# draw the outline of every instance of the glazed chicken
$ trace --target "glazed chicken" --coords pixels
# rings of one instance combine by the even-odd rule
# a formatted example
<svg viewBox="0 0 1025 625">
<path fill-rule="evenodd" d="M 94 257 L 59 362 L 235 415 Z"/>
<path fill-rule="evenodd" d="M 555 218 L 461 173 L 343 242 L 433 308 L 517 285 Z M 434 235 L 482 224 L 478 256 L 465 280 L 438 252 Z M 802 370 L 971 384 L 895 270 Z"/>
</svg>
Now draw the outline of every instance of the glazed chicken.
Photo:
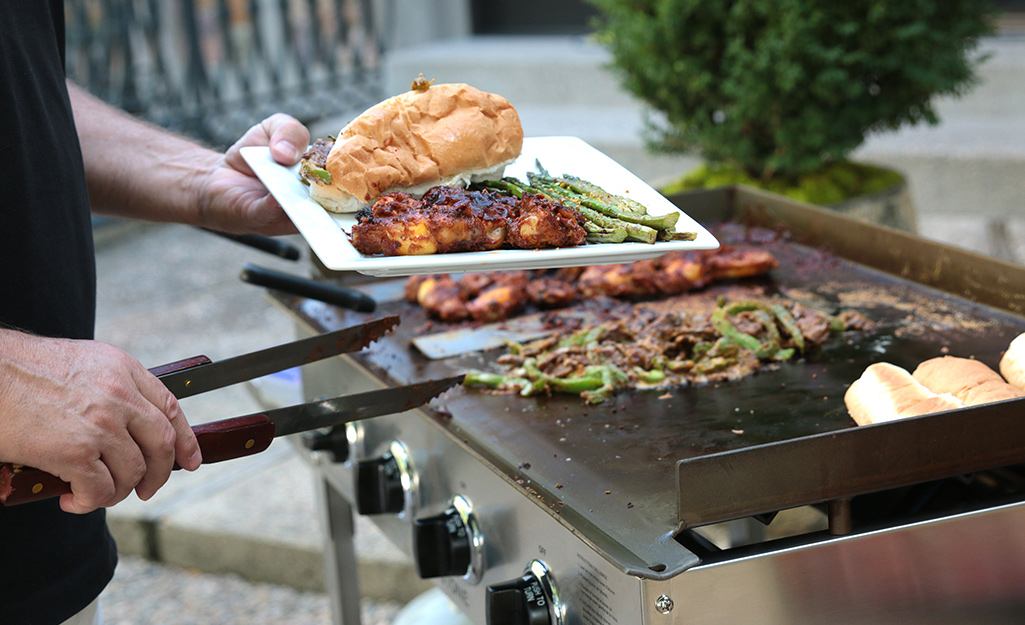
<svg viewBox="0 0 1025 625">
<path fill-rule="evenodd" d="M 563 308 L 580 300 L 604 297 L 632 300 L 675 295 L 699 289 L 715 281 L 764 275 L 776 267 L 778 262 L 771 252 L 757 248 L 724 245 L 714 251 L 671 252 L 658 258 L 626 264 L 568 268 L 530 273 L 522 271 L 471 273 L 456 279 L 447 275 L 409 278 L 404 296 L 409 301 L 418 303 L 430 317 L 449 322 L 469 320 L 493 322 L 502 320 L 518 313 L 530 304 L 542 309 Z"/>
<path fill-rule="evenodd" d="M 625 299 L 640 299 L 662 295 L 673 295 L 701 288 L 714 281 L 758 276 L 767 273 L 778 266 L 778 262 L 772 254 L 764 249 L 724 245 L 717 249 L 708 251 L 671 252 L 656 259 L 641 261 L 626 265 L 591 266 L 585 269 L 579 277 L 579 288 L 585 297 L 607 296 Z"/>
<path fill-rule="evenodd" d="M 521 198 L 502 195 L 486 190 L 475 191 L 439 186 L 428 190 L 420 200 L 402 191 L 382 194 L 373 205 L 358 212 L 351 234 L 351 241 L 356 250 L 365 255 L 414 255 L 495 250 L 504 247 L 531 249 L 578 246 L 586 242 L 582 216 L 576 211 L 538 196 L 526 194 Z"/>
<path fill-rule="evenodd" d="M 463 275 L 457 280 L 448 275 L 416 276 L 409 279 L 405 291 L 405 298 L 420 305 L 431 317 L 444 321 L 453 322 L 471 319 L 478 321 L 496 321 L 510 317 L 524 308 L 530 301 L 527 290 L 531 276 L 526 271 L 509 271 L 469 274 Z"/>
</svg>

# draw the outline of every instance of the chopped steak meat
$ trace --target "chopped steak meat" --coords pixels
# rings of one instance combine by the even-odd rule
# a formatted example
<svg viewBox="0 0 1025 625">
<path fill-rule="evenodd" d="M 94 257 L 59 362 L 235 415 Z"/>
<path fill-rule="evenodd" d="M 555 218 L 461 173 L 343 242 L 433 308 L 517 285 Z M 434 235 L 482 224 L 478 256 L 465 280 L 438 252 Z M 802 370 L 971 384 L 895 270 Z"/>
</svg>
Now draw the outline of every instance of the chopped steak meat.
<svg viewBox="0 0 1025 625">
<path fill-rule="evenodd" d="M 300 178 L 308 184 L 316 182 L 325 182 L 323 176 L 328 175 L 326 171 L 326 165 L 328 156 L 334 144 L 333 140 L 318 139 L 307 151 L 302 157 L 299 173 Z"/>
<path fill-rule="evenodd" d="M 872 323 L 859 316 L 831 316 L 812 311 L 789 299 L 777 297 L 767 299 L 724 301 L 713 312 L 661 311 L 641 305 L 615 309 L 608 319 L 524 344 L 514 344 L 496 363 L 503 373 L 471 372 L 467 377 L 467 384 L 527 395 L 556 392 L 579 394 L 586 402 L 599 403 L 621 389 L 712 383 L 735 380 L 752 375 L 761 369 L 819 348 L 836 331 L 868 327 Z"/>
</svg>

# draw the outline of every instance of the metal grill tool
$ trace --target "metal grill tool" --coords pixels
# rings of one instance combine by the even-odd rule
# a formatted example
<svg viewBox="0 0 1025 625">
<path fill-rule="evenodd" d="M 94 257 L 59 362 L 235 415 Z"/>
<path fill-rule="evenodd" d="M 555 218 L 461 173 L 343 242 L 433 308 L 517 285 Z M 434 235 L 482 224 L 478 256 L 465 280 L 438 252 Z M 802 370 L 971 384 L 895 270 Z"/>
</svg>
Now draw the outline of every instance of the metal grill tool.
<svg viewBox="0 0 1025 625">
<path fill-rule="evenodd" d="M 425 382 L 336 397 L 193 426 L 203 457 L 203 463 L 208 464 L 256 454 L 267 449 L 275 437 L 313 430 L 377 416 L 402 412 L 420 406 L 462 381 L 459 375 Z M 151 370 L 177 398 L 181 399 L 336 355 L 360 350 L 398 325 L 398 317 L 392 316 L 216 362 L 201 356 L 161 366 Z M 52 497 L 71 492 L 71 485 L 48 473 L 32 468 L 7 463 L 0 466 L 0 504 L 9 506 Z"/>
</svg>

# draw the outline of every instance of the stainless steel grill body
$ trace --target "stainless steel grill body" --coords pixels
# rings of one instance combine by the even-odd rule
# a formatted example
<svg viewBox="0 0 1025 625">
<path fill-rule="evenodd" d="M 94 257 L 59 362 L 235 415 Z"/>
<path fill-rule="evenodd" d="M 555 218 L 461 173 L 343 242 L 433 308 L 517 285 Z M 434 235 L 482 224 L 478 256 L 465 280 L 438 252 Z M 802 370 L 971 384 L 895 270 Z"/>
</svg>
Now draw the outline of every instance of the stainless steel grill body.
<svg viewBox="0 0 1025 625">
<path fill-rule="evenodd" d="M 617 623 L 711 625 L 744 622 L 771 625 L 926 623 L 1016 623 L 1025 610 L 1025 503 L 1015 503 L 834 537 L 819 533 L 816 538 L 692 567 L 667 579 L 642 579 L 624 571 L 639 558 L 614 538 L 587 525 L 577 527 L 529 492 L 529 484 L 521 484 L 466 447 L 428 415 L 416 411 L 361 423 L 354 431 L 356 458 L 383 454 L 394 439 L 403 441 L 411 451 L 419 473 L 416 496 L 417 515 L 442 512 L 453 495 L 464 495 L 474 506 L 484 538 L 486 567 L 482 580 L 476 583 L 457 576 L 441 578 L 435 583 L 477 623 L 485 623 L 485 587 L 518 577 L 532 560 L 542 560 L 551 570 L 566 608 L 565 625 L 600 625 Z M 306 379 L 309 393 L 337 386 L 338 379 L 354 385 L 361 377 L 365 389 L 379 387 L 379 383 L 348 359 L 336 359 Z M 320 456 L 315 464 L 331 497 L 354 501 L 352 463 L 335 464 Z M 376 515 L 372 518 L 396 546 L 412 555 L 412 514 Z M 328 519 L 335 541 L 343 541 L 352 521 L 336 510 Z M 353 583 L 352 569 L 343 562 L 333 591 L 338 599 L 344 585 Z M 697 558 L 680 544 L 668 539 L 663 548 L 677 550 L 679 559 Z M 671 599 L 672 610 L 666 615 L 658 610 L 660 596 Z"/>
<path fill-rule="evenodd" d="M 1025 327 L 1025 270 L 744 190 L 709 196 L 686 210 L 704 220 L 728 218 L 756 225 L 787 224 L 797 241 L 825 246 L 860 263 L 891 292 L 927 299 L 952 308 L 962 323 L 988 324 L 980 336 L 950 332 L 867 345 L 867 351 L 803 365 L 804 388 L 793 378 L 765 376 L 724 389 L 680 390 L 666 403 L 639 392 L 597 411 L 577 412 L 568 402 L 478 398 L 459 392 L 430 408 L 358 423 L 347 431 L 347 461 L 334 462 L 322 452 L 310 456 L 321 478 L 330 543 L 326 551 L 338 623 L 358 624 L 351 533 L 358 465 L 401 449 L 404 486 L 401 510 L 371 516 L 397 546 L 414 557 L 413 525 L 420 519 L 443 513 L 456 496 L 472 505 L 479 542 L 475 574 L 443 576 L 435 581 L 476 624 L 487 622 L 487 588 L 521 577 L 533 565 L 559 597 L 548 597 L 550 622 L 568 625 L 756 623 L 798 625 L 825 623 L 1012 623 L 1025 613 L 1025 492 L 1015 465 L 1025 462 L 1025 434 L 1015 420 L 1025 409 L 1019 400 L 961 413 L 962 420 L 950 419 L 949 436 L 914 437 L 931 430 L 912 420 L 890 430 L 854 430 L 843 409 L 841 389 L 870 361 L 868 351 L 879 348 L 900 364 L 921 360 L 938 338 L 987 359 Z M 308 398 L 360 391 L 444 375 L 476 361 L 424 362 L 407 343 L 420 324 L 413 313 L 404 316 L 400 334 L 363 354 L 310 365 L 303 375 Z M 1008 483 L 982 489 L 983 496 L 946 497 L 938 504 L 871 516 L 858 512 L 849 533 L 837 523 L 874 492 L 899 493 L 995 473 Z M 825 511 L 834 533 L 824 528 L 725 549 L 711 547 L 709 536 L 722 527 L 746 528 L 750 515 L 813 507 Z M 354 315 L 311 301 L 282 297 L 282 305 L 297 316 L 301 332 L 320 332 L 349 324 Z M 798 266 L 795 279 L 811 281 L 840 268 Z M 751 412 L 744 439 L 729 434 L 734 414 Z M 397 286 L 382 284 L 376 294 L 380 301 Z M 896 450 L 878 447 L 894 439 Z"/>
</svg>

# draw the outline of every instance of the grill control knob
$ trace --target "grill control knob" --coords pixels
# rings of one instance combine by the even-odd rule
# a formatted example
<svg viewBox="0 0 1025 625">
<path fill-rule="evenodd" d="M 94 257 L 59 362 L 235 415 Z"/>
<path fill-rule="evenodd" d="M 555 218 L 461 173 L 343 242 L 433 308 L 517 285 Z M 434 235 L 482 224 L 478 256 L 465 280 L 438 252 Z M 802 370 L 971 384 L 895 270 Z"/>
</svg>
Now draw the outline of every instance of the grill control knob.
<svg viewBox="0 0 1025 625">
<path fill-rule="evenodd" d="M 486 616 L 488 625 L 564 625 L 565 609 L 559 598 L 553 578 L 547 568 L 542 562 L 534 560 L 526 569 L 522 577 L 506 583 L 489 586 L 486 593 Z"/>
<path fill-rule="evenodd" d="M 439 515 L 418 519 L 414 522 L 413 545 L 416 565 L 420 577 L 425 579 L 459 575 L 474 583 L 479 581 L 483 573 L 483 539 L 470 503 L 465 497 L 456 496 L 446 510 Z"/>
<path fill-rule="evenodd" d="M 312 451 L 323 451 L 328 453 L 334 463 L 343 463 L 349 458 L 349 443 L 345 426 L 335 426 L 325 431 L 314 431 L 305 433 L 302 438 L 303 445 Z"/>
<path fill-rule="evenodd" d="M 396 441 L 391 444 L 388 452 L 377 458 L 359 461 L 355 467 L 355 484 L 357 511 L 363 515 L 413 513 L 413 509 L 416 480 L 409 454 L 403 444 Z"/>
</svg>

